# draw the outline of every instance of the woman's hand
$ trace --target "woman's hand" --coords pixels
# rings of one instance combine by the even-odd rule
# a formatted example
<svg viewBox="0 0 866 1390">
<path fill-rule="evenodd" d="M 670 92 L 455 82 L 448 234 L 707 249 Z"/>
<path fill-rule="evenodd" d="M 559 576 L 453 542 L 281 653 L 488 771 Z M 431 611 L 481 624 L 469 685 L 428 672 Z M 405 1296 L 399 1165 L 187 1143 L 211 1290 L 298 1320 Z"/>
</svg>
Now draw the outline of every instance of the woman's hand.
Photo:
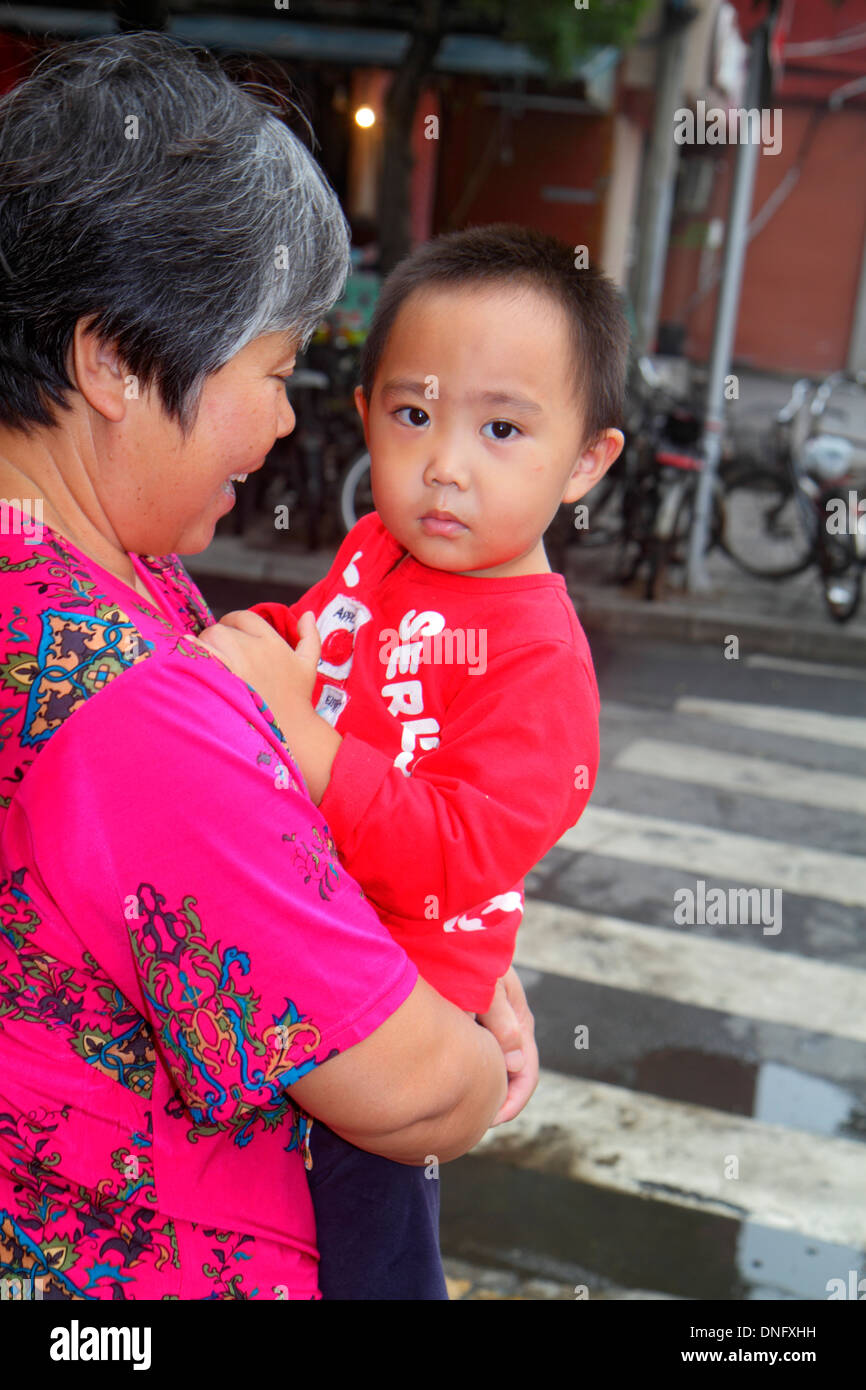
<svg viewBox="0 0 866 1390">
<path fill-rule="evenodd" d="M 298 705 L 309 706 L 312 698 L 321 646 L 314 615 L 311 611 L 304 612 L 299 622 L 299 641 L 294 650 L 260 615 L 244 610 L 228 612 L 219 622 L 203 630 L 197 638 L 225 663 L 231 671 L 254 688 L 277 715 Z"/>
<path fill-rule="evenodd" d="M 529 1008 L 520 980 L 513 965 L 504 977 L 498 981 L 494 998 L 488 1011 L 476 1020 L 492 1032 L 504 1054 L 508 1075 L 508 1093 L 504 1103 L 492 1122 L 492 1127 L 507 1122 L 521 1112 L 537 1087 L 539 1076 L 539 1059 L 534 1033 L 534 1018 Z"/>
<path fill-rule="evenodd" d="M 321 645 L 313 611 L 307 610 L 298 623 L 299 639 L 294 649 L 258 614 L 242 610 L 227 613 L 220 622 L 204 630 L 198 640 L 260 694 L 272 712 L 316 805 L 321 803 L 342 738 L 311 706 Z"/>
</svg>

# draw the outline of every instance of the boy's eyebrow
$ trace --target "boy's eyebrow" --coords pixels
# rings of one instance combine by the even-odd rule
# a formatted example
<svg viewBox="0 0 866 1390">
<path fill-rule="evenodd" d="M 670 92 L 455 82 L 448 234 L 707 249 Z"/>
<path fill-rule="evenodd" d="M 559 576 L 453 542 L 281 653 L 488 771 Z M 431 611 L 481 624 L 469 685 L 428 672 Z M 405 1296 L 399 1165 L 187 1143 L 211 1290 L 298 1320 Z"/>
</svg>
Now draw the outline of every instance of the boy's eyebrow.
<svg viewBox="0 0 866 1390">
<path fill-rule="evenodd" d="M 512 407 L 522 412 L 542 414 L 544 409 L 538 403 L 519 395 L 505 392 L 485 391 L 469 396 L 471 400 L 478 400 L 485 404 Z"/>
<path fill-rule="evenodd" d="M 415 393 L 423 396 L 425 389 L 425 383 L 406 378 L 392 378 L 385 382 L 381 388 L 382 393 Z"/>
<path fill-rule="evenodd" d="M 488 405 L 510 407 L 526 413 L 543 414 L 543 409 L 541 405 L 525 397 L 516 394 L 491 390 L 470 394 L 466 399 Z M 404 392 L 425 396 L 426 383 L 404 378 L 393 378 L 384 383 L 381 389 L 383 393 L 398 394 Z"/>
</svg>

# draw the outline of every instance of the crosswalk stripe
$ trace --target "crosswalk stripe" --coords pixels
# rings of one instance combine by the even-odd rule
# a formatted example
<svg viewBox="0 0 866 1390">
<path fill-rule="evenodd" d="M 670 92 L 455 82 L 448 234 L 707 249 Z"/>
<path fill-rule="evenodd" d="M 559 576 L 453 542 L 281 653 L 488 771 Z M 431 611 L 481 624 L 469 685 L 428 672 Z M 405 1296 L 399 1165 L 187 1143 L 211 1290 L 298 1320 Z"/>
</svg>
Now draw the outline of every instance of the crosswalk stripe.
<svg viewBox="0 0 866 1390">
<path fill-rule="evenodd" d="M 706 1107 L 666 1100 L 612 1085 L 544 1071 L 531 1102 L 511 1123 L 490 1129 L 473 1152 L 519 1167 L 557 1175 L 627 1194 L 760 1223 L 837 1244 L 861 1248 L 866 1238 L 866 1146 L 848 1140 L 814 1135 L 787 1127 L 730 1115 Z"/>
<path fill-rule="evenodd" d="M 675 711 L 680 714 L 701 716 L 743 728 L 866 749 L 866 719 L 807 710 L 731 701 L 723 701 L 694 697 L 680 697 L 675 702 Z"/>
<path fill-rule="evenodd" d="M 524 920 L 517 938 L 516 965 L 593 984 L 599 984 L 753 1019 L 786 1025 L 866 1043 L 866 972 L 745 944 L 717 941 L 693 934 L 686 927 L 673 931 L 556 905 L 527 896 Z"/>
<path fill-rule="evenodd" d="M 844 679 L 866 681 L 866 669 L 832 664 L 824 664 L 798 660 L 759 653 L 746 656 L 746 666 L 760 668 L 771 669 L 812 676 L 830 677 L 835 680 Z"/>
<path fill-rule="evenodd" d="M 674 820 L 590 805 L 576 825 L 567 830 L 557 843 L 566 849 L 682 870 L 689 880 L 707 877 L 723 878 L 741 885 L 761 885 L 849 905 L 866 906 L 866 863 L 854 856 L 698 826 Z"/>
<path fill-rule="evenodd" d="M 863 779 L 845 774 L 816 771 L 757 757 L 749 757 L 669 741 L 647 738 L 634 740 L 613 759 L 613 767 L 618 770 L 692 783 L 742 794 L 772 798 L 778 801 L 866 815 L 866 783 Z"/>
</svg>

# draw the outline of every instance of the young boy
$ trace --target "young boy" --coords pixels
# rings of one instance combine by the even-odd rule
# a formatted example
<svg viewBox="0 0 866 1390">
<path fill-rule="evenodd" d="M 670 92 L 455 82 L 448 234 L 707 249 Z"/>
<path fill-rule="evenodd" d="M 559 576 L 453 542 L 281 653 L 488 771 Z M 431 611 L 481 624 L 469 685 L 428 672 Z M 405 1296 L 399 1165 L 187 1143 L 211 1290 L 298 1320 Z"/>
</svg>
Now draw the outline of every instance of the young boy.
<svg viewBox="0 0 866 1390">
<path fill-rule="evenodd" d="M 344 542 L 328 575 L 291 608 L 266 603 L 222 619 L 233 635 L 214 627 L 202 635 L 268 702 L 339 850 L 340 858 L 425 977 L 439 992 L 492 1027 L 506 1049 L 516 1041 L 506 980 L 523 908 L 523 877 L 582 813 L 594 783 L 598 759 L 598 695 L 589 648 L 562 580 L 547 563 L 542 537 L 561 503 L 575 503 L 600 479 L 622 450 L 621 413 L 629 332 L 614 284 L 593 269 L 576 269 L 571 250 L 551 238 L 517 226 L 494 225 L 437 238 L 404 259 L 384 284 L 366 342 L 355 397 L 370 452 L 375 513 L 362 518 Z M 312 1131 L 312 1182 L 325 1298 L 446 1298 L 438 1258 L 438 1185 L 428 1172 L 362 1153 L 317 1124 Z M 525 1060 L 519 1049 L 506 1060 L 516 1095 Z M 518 1112 L 526 1097 L 499 1113 L 502 1120 Z"/>
</svg>

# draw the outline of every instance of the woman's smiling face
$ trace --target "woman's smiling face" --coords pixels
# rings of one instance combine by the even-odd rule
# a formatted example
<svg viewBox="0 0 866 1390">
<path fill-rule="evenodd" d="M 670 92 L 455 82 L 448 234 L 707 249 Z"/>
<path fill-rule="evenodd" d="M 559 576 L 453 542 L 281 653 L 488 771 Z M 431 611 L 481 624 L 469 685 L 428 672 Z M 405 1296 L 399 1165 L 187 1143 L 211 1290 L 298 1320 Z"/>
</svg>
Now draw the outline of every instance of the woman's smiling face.
<svg viewBox="0 0 866 1390">
<path fill-rule="evenodd" d="M 385 526 L 418 561 L 446 571 L 482 575 L 530 573 L 548 570 L 541 538 L 561 502 L 588 489 L 569 482 L 582 457 L 582 414 L 574 395 L 573 346 L 565 313 L 545 294 L 530 287 L 498 285 L 418 290 L 405 300 L 391 328 L 378 367 L 369 405 L 358 388 L 356 396 L 372 458 L 371 481 L 376 508 Z M 457 524 L 429 515 L 436 512 L 451 513 Z"/>
<path fill-rule="evenodd" d="M 277 439 L 292 432 L 296 420 L 284 384 L 294 365 L 295 347 L 283 333 L 272 333 L 255 339 L 205 380 L 195 424 L 185 439 L 175 421 L 167 416 L 155 390 L 142 392 L 140 398 L 123 402 L 123 417 L 107 420 L 101 413 L 91 412 L 95 430 L 102 436 L 98 451 L 100 478 L 93 481 L 103 509 L 124 549 L 138 554 L 198 553 L 209 545 L 218 519 L 232 508 L 231 476 L 257 471 Z"/>
</svg>

